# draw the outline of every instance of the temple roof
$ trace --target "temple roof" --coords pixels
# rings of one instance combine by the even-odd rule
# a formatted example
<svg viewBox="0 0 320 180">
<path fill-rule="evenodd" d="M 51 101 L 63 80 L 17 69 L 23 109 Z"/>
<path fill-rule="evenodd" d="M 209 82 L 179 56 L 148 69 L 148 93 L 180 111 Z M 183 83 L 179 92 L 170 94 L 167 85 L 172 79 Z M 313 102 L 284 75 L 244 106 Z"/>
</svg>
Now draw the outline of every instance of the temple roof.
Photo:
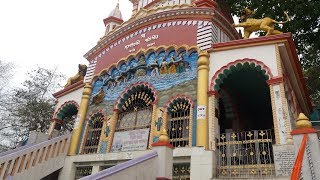
<svg viewBox="0 0 320 180">
<path fill-rule="evenodd" d="M 110 12 L 109 17 L 115 17 L 121 19 L 122 19 L 122 15 L 120 10 L 119 7 L 119 2 L 118 2 L 115 8 Z"/>
</svg>

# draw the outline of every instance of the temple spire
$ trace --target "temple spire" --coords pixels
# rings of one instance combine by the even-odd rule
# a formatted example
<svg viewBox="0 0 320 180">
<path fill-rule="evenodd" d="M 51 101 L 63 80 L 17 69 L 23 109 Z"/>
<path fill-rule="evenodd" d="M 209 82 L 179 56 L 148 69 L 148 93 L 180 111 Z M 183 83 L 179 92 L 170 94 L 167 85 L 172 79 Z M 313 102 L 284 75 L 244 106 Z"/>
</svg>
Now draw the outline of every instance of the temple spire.
<svg viewBox="0 0 320 180">
<path fill-rule="evenodd" d="M 118 26 L 123 23 L 122 14 L 119 8 L 119 0 L 117 0 L 117 2 L 116 6 L 110 13 L 108 17 L 103 20 L 106 28 L 106 30 L 105 34 L 109 33 L 111 31 L 117 26 Z"/>
<path fill-rule="evenodd" d="M 116 8 L 120 9 L 119 8 L 119 0 L 117 0 L 117 3 Z"/>
</svg>

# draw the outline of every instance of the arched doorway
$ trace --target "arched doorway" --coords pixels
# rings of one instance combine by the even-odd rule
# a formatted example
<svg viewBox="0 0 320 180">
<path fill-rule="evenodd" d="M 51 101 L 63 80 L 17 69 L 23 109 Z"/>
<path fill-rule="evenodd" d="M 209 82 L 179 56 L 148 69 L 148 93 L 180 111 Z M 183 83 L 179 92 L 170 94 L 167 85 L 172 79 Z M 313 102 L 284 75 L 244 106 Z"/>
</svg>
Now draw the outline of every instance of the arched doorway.
<svg viewBox="0 0 320 180">
<path fill-rule="evenodd" d="M 272 110 L 271 104 L 270 91 L 268 86 L 266 82 L 267 78 L 262 72 L 252 68 L 242 66 L 242 68 L 237 69 L 230 74 L 223 82 L 219 91 L 218 92 L 220 96 L 219 99 L 219 108 L 220 112 L 219 121 L 221 133 L 225 133 L 227 129 L 228 130 L 232 130 L 234 132 L 238 132 L 252 130 L 273 129 Z"/>
<path fill-rule="evenodd" d="M 237 178 L 246 176 L 251 177 L 268 177 L 274 174 L 272 145 L 274 137 L 273 128 L 274 130 L 272 111 L 270 92 L 267 82 L 272 76 L 269 69 L 263 63 L 256 61 L 243 61 L 236 62 L 231 65 L 227 66 L 219 72 L 216 76 L 214 88 L 218 95 L 217 108 L 217 117 L 220 129 L 220 133 L 217 137 L 218 161 L 218 176 L 226 178 Z"/>
<path fill-rule="evenodd" d="M 54 128 L 58 135 L 66 134 L 71 132 L 73 130 L 74 124 L 78 110 L 79 106 L 76 102 L 72 101 L 68 101 L 61 106 L 57 112 L 56 117 L 57 121 Z"/>
</svg>

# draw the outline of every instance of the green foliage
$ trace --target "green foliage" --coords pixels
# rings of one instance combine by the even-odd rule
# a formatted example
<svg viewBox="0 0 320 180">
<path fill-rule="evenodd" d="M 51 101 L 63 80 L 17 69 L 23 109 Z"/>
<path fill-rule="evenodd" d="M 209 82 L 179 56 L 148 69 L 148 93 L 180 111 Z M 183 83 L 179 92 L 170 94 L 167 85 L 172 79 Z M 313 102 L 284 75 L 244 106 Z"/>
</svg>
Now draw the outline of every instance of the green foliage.
<svg viewBox="0 0 320 180">
<path fill-rule="evenodd" d="M 305 76 L 307 77 L 306 80 L 307 87 L 309 91 L 311 99 L 313 100 L 314 105 L 320 105 L 320 65 L 314 65 L 316 66 L 311 66 L 307 68 L 306 69 L 304 72 Z"/>
<path fill-rule="evenodd" d="M 51 94 L 55 91 L 60 87 L 59 82 L 65 77 L 60 74 L 54 69 L 52 70 L 39 67 L 37 69 L 33 70 L 27 74 L 26 80 L 22 83 L 22 87 L 18 87 L 13 89 L 13 93 L 10 99 L 11 104 L 9 105 L 8 110 L 10 117 L 7 121 L 10 127 L 5 133 L 6 136 L 11 138 L 16 143 L 26 140 L 30 131 L 37 131 L 41 132 L 46 133 L 50 125 L 50 120 L 54 112 L 55 100 Z"/>
<path fill-rule="evenodd" d="M 276 28 L 284 32 L 291 32 L 293 36 L 304 72 L 307 80 L 307 86 L 311 97 L 314 103 L 320 105 L 320 92 L 319 94 L 320 86 L 319 82 L 320 70 L 320 34 L 319 30 L 320 20 L 320 1 L 304 0 L 244 0 L 240 1 L 236 0 L 216 0 L 223 8 L 229 7 L 232 14 L 240 17 L 241 11 L 245 8 L 249 8 L 255 11 L 254 17 L 257 18 L 270 17 L 278 21 L 285 20 L 284 12 L 287 11 L 291 19 L 290 21 L 281 26 L 276 25 Z"/>
</svg>

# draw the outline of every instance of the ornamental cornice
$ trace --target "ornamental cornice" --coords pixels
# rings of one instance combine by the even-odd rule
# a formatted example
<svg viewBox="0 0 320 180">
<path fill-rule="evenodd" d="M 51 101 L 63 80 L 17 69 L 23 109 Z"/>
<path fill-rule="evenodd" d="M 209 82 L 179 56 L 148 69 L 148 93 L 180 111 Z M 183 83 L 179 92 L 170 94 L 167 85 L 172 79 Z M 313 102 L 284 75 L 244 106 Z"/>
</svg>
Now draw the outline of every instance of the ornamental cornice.
<svg viewBox="0 0 320 180">
<path fill-rule="evenodd" d="M 161 24 L 150 26 L 149 27 L 139 31 L 137 29 L 153 24 L 157 22 L 175 20 L 184 22 L 182 25 L 202 25 L 204 22 L 204 20 L 215 21 L 213 22 L 218 23 L 221 28 L 226 31 L 227 34 L 235 39 L 238 37 L 236 31 L 232 32 L 227 30 L 231 28 L 226 26 L 226 25 L 230 24 L 222 15 L 213 9 L 211 9 L 188 7 L 190 8 L 179 9 L 164 11 L 158 13 L 150 14 L 147 16 L 132 20 L 124 23 L 108 34 L 101 39 L 98 44 L 85 54 L 84 57 L 89 60 L 94 58 L 88 58 L 94 54 L 96 54 L 95 56 L 99 56 L 98 52 L 103 48 L 108 45 L 112 46 L 116 46 L 122 42 L 136 35 L 152 30 L 156 28 Z M 173 22 L 174 23 L 168 22 L 168 26 L 181 25 L 181 24 Z M 189 20 L 182 20 L 184 19 L 191 19 Z M 134 33 L 132 32 L 137 31 Z"/>
</svg>

